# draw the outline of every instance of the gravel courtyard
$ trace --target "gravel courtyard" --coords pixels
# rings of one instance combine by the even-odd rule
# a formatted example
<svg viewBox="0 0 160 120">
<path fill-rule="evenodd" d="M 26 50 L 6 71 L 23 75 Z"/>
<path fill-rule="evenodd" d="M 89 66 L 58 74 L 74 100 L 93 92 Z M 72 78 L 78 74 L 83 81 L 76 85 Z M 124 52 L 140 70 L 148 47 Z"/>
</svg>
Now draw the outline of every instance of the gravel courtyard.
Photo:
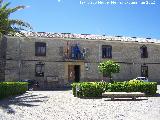
<svg viewBox="0 0 160 120">
<path fill-rule="evenodd" d="M 160 96 L 158 97 L 140 98 L 135 101 L 134 101 L 130 99 L 118 99 L 114 101 L 112 101 L 108 98 L 96 99 L 82 99 L 74 97 L 73 97 L 71 89 L 67 91 L 29 91 L 21 96 L 13 97 L 9 99 L 0 100 L 0 120 L 160 120 Z M 158 86 L 159 92 L 160 94 L 160 86 Z"/>
</svg>

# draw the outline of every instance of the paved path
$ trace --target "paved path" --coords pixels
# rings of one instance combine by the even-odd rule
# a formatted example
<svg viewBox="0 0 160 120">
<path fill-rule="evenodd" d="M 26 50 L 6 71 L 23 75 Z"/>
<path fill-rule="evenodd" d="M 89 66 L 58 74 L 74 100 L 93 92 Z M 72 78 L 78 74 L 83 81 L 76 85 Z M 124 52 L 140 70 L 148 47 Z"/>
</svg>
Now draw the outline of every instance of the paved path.
<svg viewBox="0 0 160 120">
<path fill-rule="evenodd" d="M 68 90 L 70 91 L 29 91 L 23 95 L 3 100 L 0 101 L 0 120 L 160 120 L 160 97 L 140 98 L 138 100 L 134 101 L 130 99 L 121 100 L 119 99 L 115 101 L 110 101 L 110 99 L 109 98 L 97 99 L 83 99 L 77 98 L 72 96 L 72 91 Z M 159 90 L 160 93 L 160 86 L 158 86 Z"/>
</svg>

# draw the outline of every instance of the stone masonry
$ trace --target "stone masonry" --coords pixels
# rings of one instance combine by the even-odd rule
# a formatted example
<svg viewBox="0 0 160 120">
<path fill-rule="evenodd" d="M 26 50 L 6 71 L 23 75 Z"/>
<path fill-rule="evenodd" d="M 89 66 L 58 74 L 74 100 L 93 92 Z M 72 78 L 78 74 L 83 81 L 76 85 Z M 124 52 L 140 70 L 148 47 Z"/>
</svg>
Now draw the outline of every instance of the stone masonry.
<svg viewBox="0 0 160 120">
<path fill-rule="evenodd" d="M 34 79 L 39 82 L 42 89 L 50 89 L 56 87 L 60 87 L 69 84 L 69 75 L 70 77 L 68 66 L 80 66 L 80 81 L 94 81 L 109 80 L 103 76 L 100 72 L 99 74 L 98 66 L 101 61 L 112 59 L 113 60 L 120 64 L 120 73 L 114 74 L 113 77 L 114 80 L 119 81 L 129 80 L 138 77 L 136 76 L 141 76 L 141 65 L 146 65 L 148 68 L 148 79 L 151 81 L 155 81 L 159 82 L 160 80 L 160 48 L 160 44 L 156 42 L 150 41 L 139 41 L 123 40 L 119 37 L 104 39 L 92 39 L 87 37 L 85 38 L 80 38 L 61 36 L 55 37 L 37 36 L 33 36 L 29 35 L 28 38 L 22 37 L 16 37 L 6 36 L 0 40 L 0 72 L 0 79 L 7 81 L 16 81 L 24 79 Z M 81 60 L 68 59 L 64 58 L 64 49 L 69 46 L 73 45 L 78 44 L 82 49 L 85 48 L 85 59 Z M 35 42 L 41 42 L 46 43 L 46 56 L 35 56 Z M 102 59 L 102 45 L 108 45 L 112 46 L 112 58 L 108 58 Z M 41 61 L 44 65 L 44 77 L 39 77 L 35 76 L 35 65 Z M 140 49 L 144 44 L 147 48 L 148 54 L 148 58 L 141 58 L 141 53 Z"/>
</svg>

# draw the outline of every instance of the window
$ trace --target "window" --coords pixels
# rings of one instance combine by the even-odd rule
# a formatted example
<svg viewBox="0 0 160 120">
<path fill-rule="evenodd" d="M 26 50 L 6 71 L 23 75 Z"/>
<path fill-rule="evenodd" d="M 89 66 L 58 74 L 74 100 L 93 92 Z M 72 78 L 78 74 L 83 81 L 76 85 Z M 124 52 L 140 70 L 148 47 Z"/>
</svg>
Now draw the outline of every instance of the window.
<svg viewBox="0 0 160 120">
<path fill-rule="evenodd" d="M 107 77 L 109 76 L 105 73 L 103 73 L 103 77 Z"/>
<path fill-rule="evenodd" d="M 144 64 L 144 65 L 141 66 L 141 76 L 144 77 L 148 77 L 148 66 Z"/>
<path fill-rule="evenodd" d="M 108 45 L 102 45 L 102 58 L 112 58 L 112 46 Z"/>
<path fill-rule="evenodd" d="M 44 76 L 44 63 L 40 62 L 36 64 L 35 69 L 35 76 L 42 77 Z"/>
<path fill-rule="evenodd" d="M 148 54 L 147 47 L 144 45 L 140 48 L 141 52 L 141 58 L 148 58 Z"/>
<path fill-rule="evenodd" d="M 35 45 L 35 56 L 46 56 L 46 43 L 40 42 L 36 42 Z"/>
</svg>

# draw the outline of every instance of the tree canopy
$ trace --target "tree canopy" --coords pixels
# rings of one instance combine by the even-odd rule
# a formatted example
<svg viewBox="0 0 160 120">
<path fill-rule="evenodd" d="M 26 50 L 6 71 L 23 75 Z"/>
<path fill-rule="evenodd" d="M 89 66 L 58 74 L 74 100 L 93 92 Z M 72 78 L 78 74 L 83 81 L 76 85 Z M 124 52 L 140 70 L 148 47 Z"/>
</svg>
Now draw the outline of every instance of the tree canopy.
<svg viewBox="0 0 160 120">
<path fill-rule="evenodd" d="M 106 75 L 110 78 L 110 82 L 114 82 L 112 80 L 112 74 L 115 73 L 119 73 L 120 69 L 120 65 L 111 60 L 109 60 L 107 61 L 101 62 L 98 67 L 100 72 Z"/>
<path fill-rule="evenodd" d="M 15 19 L 11 19 L 9 18 L 11 14 L 17 11 L 25 8 L 25 6 L 17 6 L 13 8 L 8 8 L 8 6 L 12 3 L 8 2 L 5 2 L 4 4 L 3 0 L 0 0 L 0 36 L 5 35 L 11 35 L 15 36 L 18 35 L 22 35 L 24 34 L 20 31 L 25 31 L 32 30 L 32 28 L 30 24 L 26 22 L 22 21 L 24 20 Z"/>
</svg>

